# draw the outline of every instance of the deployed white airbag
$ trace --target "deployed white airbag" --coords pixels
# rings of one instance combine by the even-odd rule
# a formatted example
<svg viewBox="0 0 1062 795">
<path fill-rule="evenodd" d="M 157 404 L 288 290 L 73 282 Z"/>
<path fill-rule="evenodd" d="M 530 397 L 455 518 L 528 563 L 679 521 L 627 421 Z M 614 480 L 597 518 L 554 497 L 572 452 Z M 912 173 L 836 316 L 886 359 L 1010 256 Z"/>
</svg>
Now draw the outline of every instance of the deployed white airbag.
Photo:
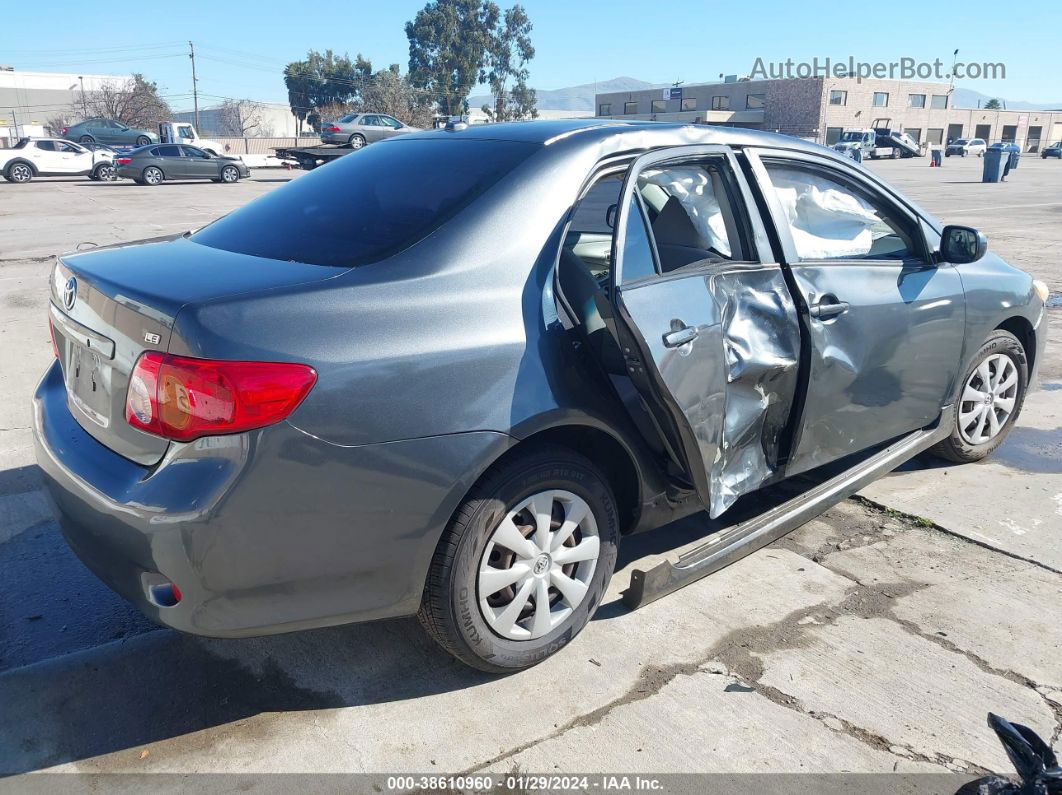
<svg viewBox="0 0 1062 795">
<path fill-rule="evenodd" d="M 798 256 L 802 259 L 824 259 L 849 256 L 864 256 L 870 252 L 873 244 L 872 227 L 881 223 L 873 207 L 858 196 L 840 188 L 831 180 L 819 177 L 806 171 L 781 168 L 769 168 L 768 173 L 788 222 Z"/>
<path fill-rule="evenodd" d="M 715 190 L 706 168 L 695 166 L 670 166 L 663 170 L 645 170 L 639 176 L 640 182 L 658 186 L 665 190 L 665 196 L 674 196 L 681 204 L 698 233 L 710 248 L 728 258 L 732 256 L 721 208 L 715 194 Z"/>
</svg>

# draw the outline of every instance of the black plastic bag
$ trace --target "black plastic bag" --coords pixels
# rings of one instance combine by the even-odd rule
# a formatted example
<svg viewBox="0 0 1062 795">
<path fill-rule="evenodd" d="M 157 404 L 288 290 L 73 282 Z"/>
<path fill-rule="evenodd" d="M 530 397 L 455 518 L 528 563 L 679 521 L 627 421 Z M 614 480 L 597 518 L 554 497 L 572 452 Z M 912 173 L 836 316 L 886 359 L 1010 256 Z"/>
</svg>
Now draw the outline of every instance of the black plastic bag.
<svg viewBox="0 0 1062 795">
<path fill-rule="evenodd" d="M 988 724 L 995 732 L 1003 745 L 1022 782 L 1018 783 L 1001 776 L 990 776 L 968 783 L 958 791 L 957 795 L 1062 795 L 1062 770 L 1053 751 L 1034 731 L 1020 724 L 1012 724 L 999 716 L 989 712 Z"/>
</svg>

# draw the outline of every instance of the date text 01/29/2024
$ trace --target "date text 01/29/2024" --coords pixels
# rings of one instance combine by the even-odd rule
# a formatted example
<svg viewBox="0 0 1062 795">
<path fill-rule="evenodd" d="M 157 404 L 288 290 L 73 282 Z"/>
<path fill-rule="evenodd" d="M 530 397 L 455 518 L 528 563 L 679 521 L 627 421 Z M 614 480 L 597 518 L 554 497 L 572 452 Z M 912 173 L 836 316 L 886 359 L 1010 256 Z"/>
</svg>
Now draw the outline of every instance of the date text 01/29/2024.
<svg viewBox="0 0 1062 795">
<path fill-rule="evenodd" d="M 576 791 L 585 792 L 590 790 L 613 791 L 661 791 L 664 783 L 658 778 L 641 776 L 609 775 L 588 776 L 584 775 L 557 775 L 511 774 L 497 778 L 489 774 L 452 776 L 438 775 L 408 775 L 387 777 L 387 789 L 391 791 L 416 789 L 432 791 L 460 791 L 474 793 L 488 793 L 501 789 L 520 792 L 537 791 Z"/>
</svg>

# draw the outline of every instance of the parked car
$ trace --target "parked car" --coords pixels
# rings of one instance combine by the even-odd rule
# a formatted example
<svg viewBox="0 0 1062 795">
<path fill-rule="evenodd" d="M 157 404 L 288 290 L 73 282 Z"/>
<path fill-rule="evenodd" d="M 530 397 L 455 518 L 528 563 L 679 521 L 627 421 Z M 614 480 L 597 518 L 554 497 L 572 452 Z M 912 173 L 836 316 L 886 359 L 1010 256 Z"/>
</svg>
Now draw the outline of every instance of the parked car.
<svg viewBox="0 0 1062 795">
<path fill-rule="evenodd" d="M 1062 159 L 1062 141 L 1051 144 L 1042 150 L 1041 155 L 1042 159 L 1045 159 L 1049 157 L 1053 157 Z"/>
<path fill-rule="evenodd" d="M 0 172 L 8 182 L 27 183 L 37 176 L 87 176 L 92 180 L 111 179 L 114 173 L 112 161 L 113 153 L 106 151 L 93 151 L 69 141 L 53 138 L 22 138 L 10 149 L 0 149 Z"/>
<path fill-rule="evenodd" d="M 139 184 L 157 185 L 166 180 L 209 179 L 215 182 L 234 183 L 250 174 L 248 167 L 239 158 L 212 155 L 196 147 L 186 145 L 161 144 L 153 146 L 142 147 L 118 156 L 115 160 L 117 176 L 132 179 Z"/>
<path fill-rule="evenodd" d="M 738 128 L 567 120 L 406 134 L 303 175 L 188 236 L 61 256 L 53 269 L 49 313 L 57 355 L 34 394 L 36 457 L 69 545 L 103 580 L 159 623 L 201 635 L 239 637 L 416 614 L 432 636 L 458 659 L 485 671 L 509 672 L 538 663 L 571 642 L 602 603 L 622 538 L 700 511 L 716 531 L 680 565 L 634 573 L 628 603 L 644 602 L 758 549 L 925 448 L 958 463 L 987 457 L 1011 431 L 1044 353 L 1046 286 L 986 250 L 985 236 L 969 226 L 944 226 L 858 163 L 798 138 Z M 804 474 L 823 482 L 780 504 L 754 496 L 769 485 Z M 727 511 L 743 495 L 745 519 L 726 525 Z"/>
<path fill-rule="evenodd" d="M 323 122 L 320 126 L 320 136 L 323 143 L 346 144 L 357 150 L 369 143 L 377 142 L 396 135 L 414 132 L 420 129 L 405 124 L 386 114 L 366 113 L 347 114 L 334 122 Z"/>
<path fill-rule="evenodd" d="M 114 145 L 129 145 L 142 146 L 159 141 L 158 135 L 150 130 L 131 128 L 114 120 L 98 118 L 93 118 L 63 129 L 62 137 L 68 140 L 84 143 L 96 142 Z"/>
<path fill-rule="evenodd" d="M 945 149 L 945 156 L 949 157 L 953 155 L 965 157 L 969 154 L 975 154 L 982 157 L 987 147 L 986 143 L 983 139 L 977 138 L 970 139 L 960 138 L 948 144 Z"/>
</svg>

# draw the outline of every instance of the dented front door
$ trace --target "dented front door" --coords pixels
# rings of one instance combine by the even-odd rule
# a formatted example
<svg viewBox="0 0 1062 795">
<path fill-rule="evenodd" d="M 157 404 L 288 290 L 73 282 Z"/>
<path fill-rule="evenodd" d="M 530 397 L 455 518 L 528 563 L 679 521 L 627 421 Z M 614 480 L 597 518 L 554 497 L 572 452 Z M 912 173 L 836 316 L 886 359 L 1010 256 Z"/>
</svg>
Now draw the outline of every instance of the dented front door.
<svg viewBox="0 0 1062 795">
<path fill-rule="evenodd" d="M 627 373 L 641 392 L 663 438 L 712 517 L 720 515 L 740 496 L 775 478 L 786 425 L 796 392 L 800 341 L 797 313 L 779 264 L 773 261 L 760 220 L 747 209 L 754 206 L 730 149 L 718 146 L 692 146 L 659 151 L 637 159 L 628 172 L 621 195 L 613 247 L 612 294 Z"/>
</svg>

